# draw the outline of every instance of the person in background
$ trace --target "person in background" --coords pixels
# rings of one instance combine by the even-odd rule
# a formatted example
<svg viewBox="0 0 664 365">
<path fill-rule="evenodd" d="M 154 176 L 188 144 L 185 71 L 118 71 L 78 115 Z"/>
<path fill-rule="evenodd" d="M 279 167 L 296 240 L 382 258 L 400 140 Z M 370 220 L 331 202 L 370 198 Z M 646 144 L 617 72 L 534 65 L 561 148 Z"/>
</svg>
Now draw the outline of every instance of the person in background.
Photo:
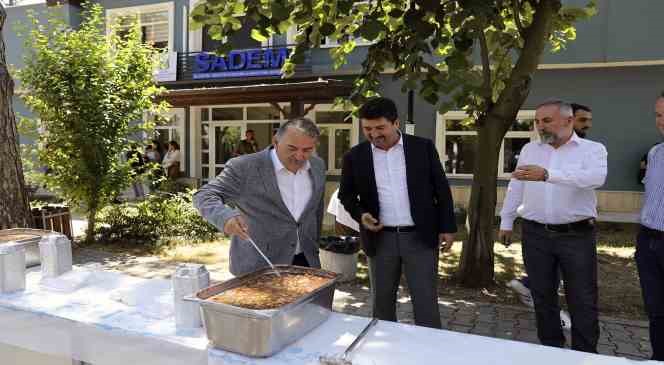
<svg viewBox="0 0 664 365">
<path fill-rule="evenodd" d="M 155 162 L 160 163 L 162 162 L 165 155 L 165 152 L 168 148 L 164 149 L 161 144 L 160 141 L 155 139 L 156 140 L 152 140 L 153 150 L 156 151 L 156 155 L 157 159 Z"/>
<path fill-rule="evenodd" d="M 235 156 L 238 156 L 246 154 L 255 153 L 259 150 L 257 142 L 255 139 L 255 131 L 249 128 L 245 133 L 245 139 L 241 140 L 238 145 L 234 153 Z"/>
<path fill-rule="evenodd" d="M 562 272 L 567 302 L 570 310 L 572 323 L 572 349 L 596 353 L 599 334 L 597 300 L 597 260 L 595 220 L 597 216 L 597 199 L 594 190 L 605 183 L 607 172 L 607 152 L 602 144 L 578 137 L 573 128 L 574 118 L 571 105 L 559 100 L 550 100 L 536 107 L 535 124 L 541 140 L 528 143 L 522 149 L 517 167 L 510 180 L 501 213 L 499 240 L 509 242 L 511 238 L 513 222 L 518 215 L 522 218 L 522 252 L 535 309 L 538 334 L 541 344 L 564 348 L 565 341 L 559 316 L 560 310 L 558 297 L 559 267 Z"/>
<path fill-rule="evenodd" d="M 167 177 L 171 179 L 175 179 L 179 177 L 180 171 L 180 161 L 181 157 L 179 144 L 175 141 L 170 141 L 168 145 L 168 151 L 164 157 L 162 164 Z"/>
<path fill-rule="evenodd" d="M 143 156 L 135 146 L 126 152 L 126 158 L 130 165 L 132 169 L 133 180 L 132 185 L 133 190 L 135 198 L 139 199 L 145 196 L 145 190 L 143 186 L 142 179 L 141 175 L 145 172 L 145 162 Z"/>
<path fill-rule="evenodd" d="M 341 202 L 338 198 L 339 189 L 337 188 L 332 195 L 327 208 L 327 212 L 335 216 L 335 234 L 342 236 L 358 236 L 360 228 L 359 227 L 359 223 L 353 219 L 343 206 Z"/>
<path fill-rule="evenodd" d="M 637 238 L 635 258 L 637 265 L 644 303 L 649 320 L 649 326 L 651 346 L 653 351 L 652 360 L 664 361 L 664 142 L 652 147 L 647 156 L 648 167 L 643 180 L 645 187 L 644 200 L 640 218 L 641 226 Z M 656 127 L 664 137 L 664 92 L 655 101 L 655 113 Z"/>
<path fill-rule="evenodd" d="M 158 163 L 160 158 L 159 154 L 154 147 L 153 144 L 149 144 L 146 146 L 145 153 L 145 162 L 149 162 Z"/>
<path fill-rule="evenodd" d="M 585 105 L 580 104 L 576 103 L 571 103 L 572 108 L 574 117 L 574 130 L 577 135 L 582 138 L 586 138 L 587 132 L 592 128 L 593 122 L 592 116 L 592 112 L 591 108 Z"/>
</svg>

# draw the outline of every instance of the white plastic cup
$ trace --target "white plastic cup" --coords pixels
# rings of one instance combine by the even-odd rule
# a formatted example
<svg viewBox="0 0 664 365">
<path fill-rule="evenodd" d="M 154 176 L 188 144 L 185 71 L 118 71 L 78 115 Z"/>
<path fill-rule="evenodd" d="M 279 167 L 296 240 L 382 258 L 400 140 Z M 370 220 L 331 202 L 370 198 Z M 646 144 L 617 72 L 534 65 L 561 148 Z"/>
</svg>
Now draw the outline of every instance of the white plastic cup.
<svg viewBox="0 0 664 365">
<path fill-rule="evenodd" d="M 66 236 L 59 234 L 51 234 L 43 238 L 39 244 L 40 251 L 41 269 L 42 278 L 51 278 L 59 276 L 72 270 L 72 253 L 71 242 Z"/>
<path fill-rule="evenodd" d="M 26 274 L 25 270 L 26 260 L 26 254 L 23 246 L 15 243 L 8 243 L 0 246 L 0 293 L 9 293 L 24 290 L 26 283 Z"/>
<path fill-rule="evenodd" d="M 202 323 L 199 304 L 194 302 L 186 301 L 182 298 L 193 295 L 200 290 L 209 286 L 209 273 L 204 265 L 198 264 L 179 264 L 172 277 L 176 329 L 188 329 L 201 327 Z"/>
</svg>

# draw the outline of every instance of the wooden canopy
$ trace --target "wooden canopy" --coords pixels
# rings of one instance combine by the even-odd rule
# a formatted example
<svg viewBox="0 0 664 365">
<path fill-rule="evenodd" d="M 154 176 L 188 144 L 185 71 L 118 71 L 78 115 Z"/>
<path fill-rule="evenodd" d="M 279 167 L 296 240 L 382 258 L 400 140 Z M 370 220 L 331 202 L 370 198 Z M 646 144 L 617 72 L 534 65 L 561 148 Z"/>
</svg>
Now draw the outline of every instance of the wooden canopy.
<svg viewBox="0 0 664 365">
<path fill-rule="evenodd" d="M 314 81 L 245 85 L 224 86 L 218 87 L 205 87 L 190 89 L 175 89 L 169 90 L 160 97 L 175 107 L 229 104 L 270 103 L 284 102 L 313 104 L 330 102 L 337 97 L 349 96 L 353 87 L 350 82 L 330 79 L 325 80 L 321 79 Z"/>
</svg>

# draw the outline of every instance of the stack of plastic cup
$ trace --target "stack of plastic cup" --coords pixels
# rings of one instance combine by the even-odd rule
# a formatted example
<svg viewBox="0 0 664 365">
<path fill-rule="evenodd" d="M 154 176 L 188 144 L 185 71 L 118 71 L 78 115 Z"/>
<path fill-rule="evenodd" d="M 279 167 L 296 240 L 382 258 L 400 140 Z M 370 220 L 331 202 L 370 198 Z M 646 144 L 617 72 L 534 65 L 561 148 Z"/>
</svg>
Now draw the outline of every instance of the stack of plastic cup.
<svg viewBox="0 0 664 365">
<path fill-rule="evenodd" d="M 25 289 L 26 279 L 26 274 L 25 270 L 26 258 L 24 247 L 21 245 L 9 242 L 0 246 L 0 294 L 15 292 Z"/>
<path fill-rule="evenodd" d="M 51 234 L 43 238 L 39 244 L 40 252 L 41 268 L 42 278 L 50 278 L 59 276 L 72 270 L 72 253 L 71 242 L 66 236 L 59 234 Z"/>
<path fill-rule="evenodd" d="M 185 329 L 201 327 L 202 325 L 200 310 L 200 305 L 194 302 L 186 301 L 182 298 L 193 295 L 200 290 L 209 286 L 209 273 L 204 265 L 196 264 L 180 264 L 176 269 L 172 277 L 176 326 L 177 329 Z"/>
</svg>

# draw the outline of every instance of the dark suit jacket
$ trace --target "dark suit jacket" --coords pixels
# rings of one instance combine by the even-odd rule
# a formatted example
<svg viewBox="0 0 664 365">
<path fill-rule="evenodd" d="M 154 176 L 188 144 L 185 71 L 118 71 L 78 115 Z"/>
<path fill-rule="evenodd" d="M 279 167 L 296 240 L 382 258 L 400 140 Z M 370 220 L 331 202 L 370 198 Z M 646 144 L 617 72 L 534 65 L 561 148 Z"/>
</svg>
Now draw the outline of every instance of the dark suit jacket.
<svg viewBox="0 0 664 365">
<path fill-rule="evenodd" d="M 402 134 L 405 157 L 407 181 L 411 215 L 416 226 L 416 230 L 421 240 L 434 247 L 438 244 L 438 233 L 456 233 L 456 225 L 451 192 L 435 147 L 432 141 L 424 138 Z M 356 221 L 361 222 L 360 216 L 368 211 L 378 220 L 380 207 L 376 184 L 371 146 L 370 142 L 366 141 L 352 148 L 344 157 L 341 182 L 338 196 L 345 208 Z M 360 224 L 362 242 L 363 248 L 367 255 L 372 257 L 375 253 L 376 234 L 367 230 Z"/>
</svg>

